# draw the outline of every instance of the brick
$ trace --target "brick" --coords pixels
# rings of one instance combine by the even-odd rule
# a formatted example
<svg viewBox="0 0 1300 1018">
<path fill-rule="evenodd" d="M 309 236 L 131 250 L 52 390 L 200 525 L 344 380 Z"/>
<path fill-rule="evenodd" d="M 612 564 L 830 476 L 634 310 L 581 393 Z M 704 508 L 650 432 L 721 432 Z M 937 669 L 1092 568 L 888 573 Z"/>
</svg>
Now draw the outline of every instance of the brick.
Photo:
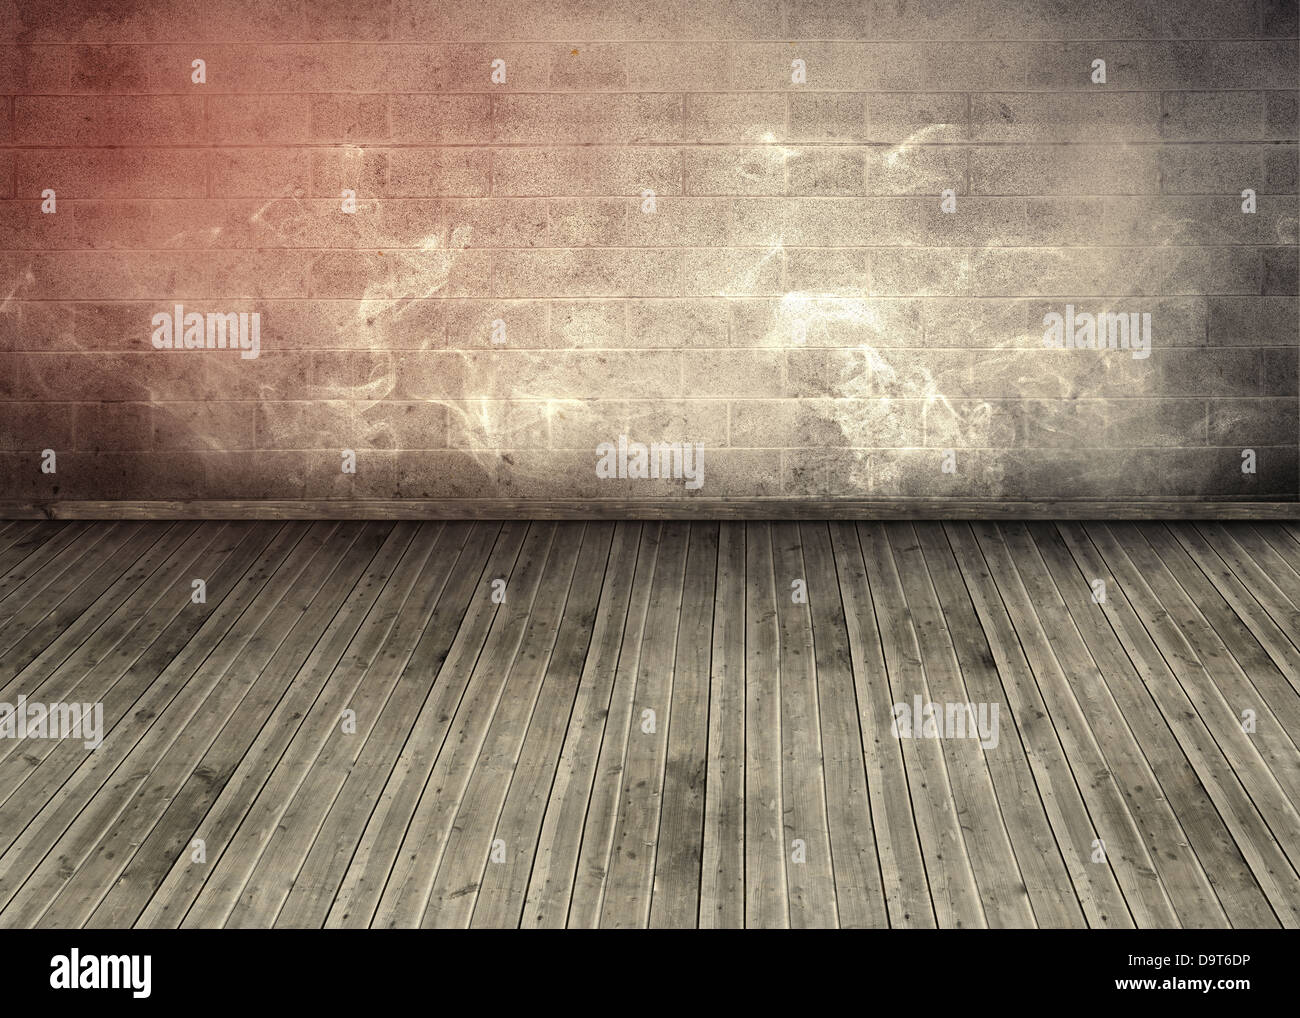
<svg viewBox="0 0 1300 1018">
<path fill-rule="evenodd" d="M 730 47 L 728 78 L 731 87 L 743 91 L 866 91 L 875 85 L 872 57 L 876 55 L 868 44 L 852 42 L 833 43 L 813 42 L 787 44 L 766 43 L 737 43 Z M 797 58 L 804 61 L 806 84 L 792 83 L 793 63 Z"/>
<path fill-rule="evenodd" d="M 934 2 L 901 5 L 891 0 L 872 0 L 870 14 L 873 37 L 884 39 L 979 38 L 1006 39 L 1153 38 L 1161 34 L 1157 5 L 1126 0 L 1096 0 L 1087 4 L 1064 6 L 1037 4 L 1009 4 L 996 0 L 973 0 L 959 5 Z"/>
<path fill-rule="evenodd" d="M 866 193 L 877 195 L 907 195 L 920 194 L 939 195 L 944 189 L 951 189 L 960 195 L 970 193 L 967 183 L 968 176 L 973 179 L 973 169 L 968 171 L 968 160 L 973 162 L 977 151 L 968 153 L 964 148 L 946 146 L 909 145 L 896 148 L 874 148 L 867 150 L 865 159 Z"/>
<path fill-rule="evenodd" d="M 629 87 L 643 89 L 648 87 L 640 81 L 630 86 L 628 68 L 629 52 L 627 47 L 610 44 L 553 47 L 550 51 L 548 86 L 553 89 L 580 91 L 621 90 Z"/>
<path fill-rule="evenodd" d="M 868 150 L 836 146 L 825 148 L 806 147 L 791 154 L 786 162 L 789 193 L 799 195 L 858 195 L 866 193 L 866 169 L 868 162 Z"/>
<path fill-rule="evenodd" d="M 715 92 L 733 87 L 730 71 L 729 48 L 725 43 L 693 42 L 633 43 L 624 47 L 629 88 L 647 91 L 682 92 Z"/>
<path fill-rule="evenodd" d="M 1300 7 L 1292 0 L 1261 0 L 1262 35 L 1269 37 L 1278 37 L 1295 38 L 1300 30 Z"/>
<path fill-rule="evenodd" d="M 785 395 L 785 354 L 780 351 L 695 350 L 681 353 L 682 384 L 675 396 L 696 397 L 704 396 L 715 397 L 770 398 Z"/>
<path fill-rule="evenodd" d="M 259 145 L 298 144 L 311 140 L 311 98 L 307 96 L 288 95 L 256 96 L 212 96 L 207 101 L 207 138 L 220 145 L 248 144 Z"/>
<path fill-rule="evenodd" d="M 1173 140 L 1249 141 L 1264 137 L 1265 113 L 1265 92 L 1234 91 L 1230 92 L 1183 92 L 1165 93 L 1162 98 L 1161 136 Z"/>
<path fill-rule="evenodd" d="M 210 252 L 199 254 L 187 252 L 109 252 L 54 252 L 38 254 L 29 260 L 29 274 L 22 287 L 22 295 L 30 299 L 154 299 L 163 301 L 223 297 L 306 295 L 306 275 L 304 268 L 273 252 Z"/>
<path fill-rule="evenodd" d="M 0 452 L 38 452 L 49 447 L 59 453 L 74 448 L 72 419 L 78 404 L 41 404 L 5 402 L 0 404 Z"/>
<path fill-rule="evenodd" d="M 125 146 L 172 145 L 194 144 L 205 138 L 202 99 L 191 96 L 17 96 L 14 101 L 14 141 L 22 145 L 60 145 L 74 138 L 78 144 Z"/>
<path fill-rule="evenodd" d="M 865 251 L 841 250 L 790 249 L 785 252 L 785 289 L 790 292 L 820 296 L 841 297 L 861 296 L 865 294 L 867 281 L 866 272 L 867 256 Z"/>
<path fill-rule="evenodd" d="M 1300 319 L 1300 301 L 1293 297 L 1279 296 L 1215 297 L 1208 298 L 1208 321 L 1209 343 L 1219 346 L 1265 346 L 1294 344 L 1297 339 L 1297 323 Z"/>
<path fill-rule="evenodd" d="M 548 315 L 541 345 L 559 350 L 592 347 L 608 348 L 615 347 L 639 348 L 652 345 L 638 342 L 627 336 L 626 325 L 631 302 L 623 300 L 556 300 L 544 302 Z"/>
<path fill-rule="evenodd" d="M 1260 395 L 1269 396 L 1284 396 L 1295 398 L 1300 395 L 1300 351 L 1294 347 L 1270 348 L 1259 351 L 1262 366 L 1263 378 Z M 1235 394 L 1235 390 L 1228 390 L 1228 394 Z"/>
<path fill-rule="evenodd" d="M 950 93 L 881 93 L 867 96 L 867 141 L 888 143 L 931 144 L 960 142 L 970 137 L 971 112 L 968 106 L 979 98 Z"/>
<path fill-rule="evenodd" d="M 383 186 L 383 194 L 392 197 L 476 196 L 488 194 L 491 182 L 491 154 L 482 150 L 466 149 L 441 150 L 412 148 L 390 150 L 382 155 L 387 165 L 387 179 Z M 368 168 L 368 162 L 363 159 L 359 168 Z M 320 189 L 320 176 L 315 176 L 316 186 Z M 356 167 L 357 160 L 351 159 L 349 163 Z"/>
<path fill-rule="evenodd" d="M 1286 248 L 1265 248 L 1262 252 L 1263 295 L 1294 296 L 1300 293 L 1300 250 L 1294 247 Z"/>
<path fill-rule="evenodd" d="M 1159 170 L 1162 190 L 1167 193 L 1238 193 L 1252 181 L 1261 180 L 1263 173 L 1262 161 L 1264 150 L 1261 146 L 1237 145 L 1194 144 L 1164 146 L 1159 151 Z"/>
<path fill-rule="evenodd" d="M 539 45 L 510 46 L 494 43 L 487 45 L 440 45 L 434 52 L 436 64 L 424 75 L 429 87 L 438 92 L 477 92 L 508 93 L 544 91 L 548 88 L 553 48 Z M 505 60 L 506 80 L 500 83 L 492 81 L 493 63 L 497 60 Z"/>
<path fill-rule="evenodd" d="M 621 148 L 616 150 L 592 148 L 558 148 L 554 149 L 498 149 L 492 156 L 491 194 L 528 196 L 549 195 L 567 196 L 580 195 L 639 195 L 647 187 L 660 195 L 680 194 L 682 190 L 682 156 L 678 150 L 670 148 Z"/>
<path fill-rule="evenodd" d="M 39 199 L 44 188 L 53 188 L 61 198 L 203 197 L 206 192 L 207 167 L 204 154 L 196 151 L 140 150 L 70 150 L 22 151 L 15 153 L 18 197 Z"/>
<path fill-rule="evenodd" d="M 710 347 L 727 345 L 729 341 L 728 303 L 714 300 L 694 299 L 690 300 L 645 300 L 629 302 L 627 309 L 627 336 L 625 341 L 629 346 L 679 348 Z"/>
<path fill-rule="evenodd" d="M 868 135 L 865 97 L 858 93 L 797 92 L 788 96 L 791 141 L 813 141 L 861 142 L 867 140 Z"/>
<path fill-rule="evenodd" d="M 642 212 L 642 202 L 634 201 L 625 205 L 626 219 L 622 223 L 624 230 L 622 242 L 631 247 L 720 247 L 727 243 L 730 200 L 717 198 L 684 198 L 671 196 L 656 200 L 654 213 Z"/>
<path fill-rule="evenodd" d="M 456 247 L 517 247 L 550 246 L 553 235 L 549 220 L 551 208 L 548 202 L 538 199 L 514 198 L 471 198 L 467 199 L 447 199 L 443 205 L 451 246 Z"/>
<path fill-rule="evenodd" d="M 1208 400 L 1208 445 L 1225 446 L 1239 449 L 1257 446 L 1283 446 L 1293 444 L 1300 425 L 1297 400 L 1288 398 L 1232 398 Z"/>
<path fill-rule="evenodd" d="M 256 414 L 249 404 L 234 402 L 171 402 L 148 405 L 136 404 L 120 404 L 113 407 L 124 407 L 132 414 L 130 432 L 146 427 L 150 447 L 156 450 L 254 449 L 255 443 Z"/>
<path fill-rule="evenodd" d="M 63 87 L 49 90 L 59 92 L 70 90 L 76 92 L 107 93 L 127 93 L 182 92 L 196 87 L 191 80 L 193 59 L 201 54 L 188 55 L 175 48 L 125 45 L 97 46 L 80 46 L 63 50 L 66 60 Z M 204 59 L 213 56 L 205 47 Z"/>
<path fill-rule="evenodd" d="M 782 292 L 785 255 L 780 252 L 733 249 L 719 250 L 689 250 L 684 253 L 685 293 L 692 296 L 747 296 L 772 295 Z"/>
<path fill-rule="evenodd" d="M 731 442 L 733 446 L 756 448 L 892 447 L 920 445 L 923 435 L 925 404 L 919 400 L 857 399 L 827 399 L 737 400 L 731 403 Z"/>
<path fill-rule="evenodd" d="M 65 47 L 55 46 L 0 46 L 0 93 L 11 94 L 21 93 L 26 94 L 59 93 L 67 90 L 72 72 L 72 51 Z"/>
<path fill-rule="evenodd" d="M 1160 4 L 1162 34 L 1175 38 L 1241 38 L 1256 35 L 1258 27 L 1258 10 L 1256 0 L 1223 0 L 1209 4 L 1202 0 L 1170 0 Z"/>
<path fill-rule="evenodd" d="M 975 146 L 969 150 L 970 189 L 972 194 L 1137 194 L 1156 193 L 1164 176 L 1164 158 L 1170 150 L 1144 146 L 1103 146 L 1093 145 L 1047 146 L 1020 145 L 991 147 Z"/>
<path fill-rule="evenodd" d="M 68 303 L 43 301 L 33 302 L 10 299 L 0 307 L 0 351 L 29 350 L 47 351 L 76 349 L 78 345 L 74 336 L 74 314 L 79 306 Z"/>
<path fill-rule="evenodd" d="M 685 193 L 693 195 L 785 194 L 786 190 L 786 167 L 793 157 L 774 147 L 721 148 L 689 148 L 684 154 Z"/>
<path fill-rule="evenodd" d="M 770 38 L 780 33 L 775 30 L 783 24 L 782 0 L 699 0 L 699 2 L 685 5 L 683 30 L 686 38 L 732 39 Z"/>
<path fill-rule="evenodd" d="M 1300 158 L 1297 153 L 1297 146 L 1289 145 L 1279 145 L 1266 148 L 1263 155 L 1262 178 L 1262 188 L 1264 192 L 1276 194 L 1294 194 L 1300 187 Z M 1258 161 L 1252 165 L 1258 166 Z"/>
<path fill-rule="evenodd" d="M 116 42 L 165 41 L 169 39 L 208 37 L 210 5 L 193 0 L 164 0 L 160 3 L 150 3 L 145 0 L 124 0 L 108 9 L 93 0 L 68 0 L 60 6 L 58 17 L 52 17 L 48 10 L 37 5 L 16 5 L 18 20 L 18 40 L 25 42 L 74 42 L 79 41 Z"/>
<path fill-rule="evenodd" d="M 547 296 L 665 296 L 679 294 L 681 285 L 681 256 L 673 251 L 561 250 L 533 251 L 513 250 L 494 252 L 494 275 L 497 292 L 504 297 Z"/>
<path fill-rule="evenodd" d="M 247 198 L 304 197 L 308 194 L 311 178 L 311 153 L 307 150 L 279 149 L 230 149 L 213 153 L 209 169 L 212 194 L 217 197 Z"/>
<path fill-rule="evenodd" d="M 1265 113 L 1264 137 L 1271 139 L 1294 140 L 1300 135 L 1300 94 L 1295 91 L 1274 91 L 1264 93 Z"/>
<path fill-rule="evenodd" d="M 685 96 L 685 118 L 684 139 L 691 141 L 745 143 L 773 142 L 782 140 L 786 133 L 786 99 L 778 95 L 746 94 L 697 94 Z"/>
<path fill-rule="evenodd" d="M 461 395 L 489 398 L 534 398 L 531 394 L 546 393 L 549 399 L 601 399 L 624 398 L 632 385 L 642 398 L 678 397 L 682 396 L 680 354 L 676 351 L 603 350 L 599 351 L 574 350 L 558 355 L 553 351 L 498 350 L 464 354 L 468 377 L 473 379 L 473 388 Z"/>
<path fill-rule="evenodd" d="M 492 114 L 494 140 L 511 143 L 548 143 L 565 144 L 591 142 L 612 143 L 666 143 L 682 140 L 682 116 L 681 97 L 672 95 L 621 94 L 574 96 L 561 95 L 539 96 L 502 96 L 494 98 Z"/>
<path fill-rule="evenodd" d="M 505 0 L 489 0 L 470 6 L 452 8 L 432 7 L 421 0 L 391 0 L 394 4 L 394 23 L 402 37 L 420 36 L 453 39 L 569 39 L 582 37 L 609 41 L 679 37 L 686 4 L 681 0 L 665 0 L 651 8 L 633 0 L 608 0 L 594 5 L 587 0 L 562 0 L 542 6 L 522 5 Z"/>
<path fill-rule="evenodd" d="M 364 95 L 319 95 L 310 97 L 309 116 L 309 137 L 314 142 L 376 143 L 390 140 L 388 97 Z"/>
<path fill-rule="evenodd" d="M 581 198 L 577 199 L 554 199 L 546 202 L 546 215 L 549 221 L 545 233 L 544 246 L 565 247 L 606 247 L 623 246 L 629 212 L 629 200 L 619 198 Z"/>
<path fill-rule="evenodd" d="M 1062 93 L 1004 93 L 975 95 L 971 97 L 972 137 L 978 141 L 1005 142 L 1091 142 L 1152 141 L 1165 132 L 1165 137 L 1174 137 L 1179 123 L 1188 121 L 1185 107 L 1199 99 L 1201 93 L 1166 93 L 1167 106 L 1162 120 L 1160 97 L 1153 93 L 1100 93 L 1094 94 Z"/>
</svg>

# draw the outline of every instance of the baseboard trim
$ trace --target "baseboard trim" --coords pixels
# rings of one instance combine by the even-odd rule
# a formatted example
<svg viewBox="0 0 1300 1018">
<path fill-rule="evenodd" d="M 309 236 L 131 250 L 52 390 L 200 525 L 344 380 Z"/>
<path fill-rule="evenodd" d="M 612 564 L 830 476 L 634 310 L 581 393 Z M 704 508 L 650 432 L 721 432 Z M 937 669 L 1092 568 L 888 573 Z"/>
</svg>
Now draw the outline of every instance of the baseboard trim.
<svg viewBox="0 0 1300 1018">
<path fill-rule="evenodd" d="M 197 500 L 191 501 L 63 500 L 39 502 L 0 501 L 0 518 L 65 520 L 338 519 L 560 519 L 565 520 L 688 519 L 1059 519 L 1086 520 L 1215 519 L 1300 520 L 1300 502 L 1160 500 L 1061 500 L 1005 501 L 985 499 L 907 499 L 773 498 L 711 499 L 684 498 L 671 500 L 538 500 L 516 499 L 458 500 L 402 499 L 328 500 Z"/>
</svg>

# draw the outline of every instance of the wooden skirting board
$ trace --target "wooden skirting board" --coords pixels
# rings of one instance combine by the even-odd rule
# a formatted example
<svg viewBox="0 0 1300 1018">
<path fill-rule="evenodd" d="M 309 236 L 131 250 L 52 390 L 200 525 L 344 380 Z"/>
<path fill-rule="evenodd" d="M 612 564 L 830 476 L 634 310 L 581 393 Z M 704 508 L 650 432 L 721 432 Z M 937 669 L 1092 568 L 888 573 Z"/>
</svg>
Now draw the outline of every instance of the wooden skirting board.
<svg viewBox="0 0 1300 1018">
<path fill-rule="evenodd" d="M 204 500 L 182 501 L 71 500 L 39 502 L 0 501 L 0 519 L 114 520 L 293 519 L 489 520 L 526 519 L 577 520 L 812 519 L 1003 519 L 1120 520 L 1239 519 L 1272 520 L 1300 519 L 1300 501 L 1098 500 L 889 499 L 785 498 L 714 499 L 686 498 L 669 500 L 549 500 L 503 499 L 479 500 L 381 499 Z"/>
</svg>

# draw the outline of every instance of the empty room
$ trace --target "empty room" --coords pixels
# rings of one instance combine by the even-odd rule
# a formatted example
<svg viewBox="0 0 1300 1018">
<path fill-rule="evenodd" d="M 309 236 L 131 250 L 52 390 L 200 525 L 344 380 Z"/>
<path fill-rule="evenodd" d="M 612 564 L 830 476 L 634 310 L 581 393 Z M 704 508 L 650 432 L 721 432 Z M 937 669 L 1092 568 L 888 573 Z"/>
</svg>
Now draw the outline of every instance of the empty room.
<svg viewBox="0 0 1300 1018">
<path fill-rule="evenodd" d="M 0 928 L 115 934 L 121 945 L 168 930 L 456 928 L 778 928 L 1243 931 L 1300 927 L 1300 49 L 1296 0 L 54 0 L 0 2 Z M 100 987 L 93 957 L 60 958 L 40 976 L 55 990 Z"/>
</svg>

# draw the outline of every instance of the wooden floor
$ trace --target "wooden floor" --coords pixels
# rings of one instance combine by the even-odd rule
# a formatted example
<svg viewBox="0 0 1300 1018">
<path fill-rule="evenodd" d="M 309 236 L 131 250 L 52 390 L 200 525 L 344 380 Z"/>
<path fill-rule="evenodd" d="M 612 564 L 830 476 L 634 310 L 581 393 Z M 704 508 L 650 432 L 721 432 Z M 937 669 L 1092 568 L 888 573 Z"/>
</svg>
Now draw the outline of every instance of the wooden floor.
<svg viewBox="0 0 1300 1018">
<path fill-rule="evenodd" d="M 622 926 L 1300 927 L 1300 528 L 1290 523 L 803 523 L 27 522 L 0 522 L 0 701 L 103 703 L 104 741 L 0 738 L 0 925 L 8 927 Z M 997 737 L 897 738 L 893 706 L 919 702 L 998 712 Z"/>
</svg>

